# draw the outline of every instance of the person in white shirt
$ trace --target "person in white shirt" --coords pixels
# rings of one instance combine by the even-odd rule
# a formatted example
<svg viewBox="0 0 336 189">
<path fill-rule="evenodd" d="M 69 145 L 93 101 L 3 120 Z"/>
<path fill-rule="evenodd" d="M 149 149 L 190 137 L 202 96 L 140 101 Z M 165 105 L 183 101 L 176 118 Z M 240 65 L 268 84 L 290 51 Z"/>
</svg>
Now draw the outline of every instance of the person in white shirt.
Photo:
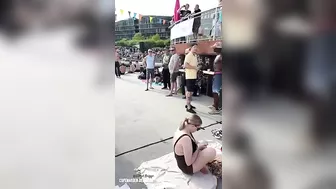
<svg viewBox="0 0 336 189">
<path fill-rule="evenodd" d="M 154 77 L 155 61 L 155 56 L 152 50 L 150 48 L 148 51 L 148 55 L 144 58 L 143 62 L 146 68 L 146 74 L 147 86 L 146 91 L 148 91 L 149 90 L 148 85 L 149 82 L 150 89 L 155 89 L 152 86 L 152 82 L 153 82 L 155 75 Z"/>
</svg>

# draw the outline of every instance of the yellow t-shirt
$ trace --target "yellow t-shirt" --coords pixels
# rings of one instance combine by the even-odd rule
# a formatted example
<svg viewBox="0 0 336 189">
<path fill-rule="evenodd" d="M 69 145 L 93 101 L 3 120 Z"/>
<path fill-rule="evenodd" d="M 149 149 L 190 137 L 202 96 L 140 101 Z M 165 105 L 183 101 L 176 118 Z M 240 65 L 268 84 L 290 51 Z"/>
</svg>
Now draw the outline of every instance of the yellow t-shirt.
<svg viewBox="0 0 336 189">
<path fill-rule="evenodd" d="M 197 67 L 198 65 L 197 56 L 195 55 L 191 52 L 187 54 L 184 61 L 184 64 L 188 63 L 189 64 L 192 66 L 193 66 Z M 185 68 L 185 75 L 186 79 L 197 79 L 197 70 L 193 69 L 189 69 Z"/>
</svg>

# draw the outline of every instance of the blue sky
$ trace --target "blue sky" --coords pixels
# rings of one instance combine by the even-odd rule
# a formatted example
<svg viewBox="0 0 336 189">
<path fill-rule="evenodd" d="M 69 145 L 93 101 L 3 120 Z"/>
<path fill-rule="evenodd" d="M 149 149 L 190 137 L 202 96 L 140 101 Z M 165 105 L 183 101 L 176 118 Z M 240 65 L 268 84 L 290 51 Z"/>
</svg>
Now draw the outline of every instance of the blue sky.
<svg viewBox="0 0 336 189">
<path fill-rule="evenodd" d="M 126 11 L 131 11 L 133 17 L 133 12 L 144 15 L 159 15 L 172 16 L 175 5 L 175 0 L 116 0 L 115 3 L 117 18 L 117 20 L 120 20 L 128 18 L 128 12 Z M 199 4 L 202 11 L 216 7 L 218 4 L 218 0 L 180 0 L 180 5 L 186 4 L 187 3 L 191 5 L 190 9 L 193 10 L 194 6 L 197 4 Z M 124 9 L 124 13 L 122 16 L 120 13 L 120 9 Z"/>
</svg>

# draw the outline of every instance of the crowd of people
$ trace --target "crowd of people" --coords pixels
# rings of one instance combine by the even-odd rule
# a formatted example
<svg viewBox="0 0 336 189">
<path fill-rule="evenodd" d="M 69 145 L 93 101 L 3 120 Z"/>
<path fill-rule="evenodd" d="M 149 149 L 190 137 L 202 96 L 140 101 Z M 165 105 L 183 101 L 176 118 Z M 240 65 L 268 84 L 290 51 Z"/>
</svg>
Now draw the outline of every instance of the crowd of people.
<svg viewBox="0 0 336 189">
<path fill-rule="evenodd" d="M 154 48 L 142 53 L 137 49 L 133 49 L 121 47 L 116 50 L 116 71 L 115 69 L 116 76 L 120 78 L 122 75 L 126 73 L 126 67 L 129 67 L 129 72 L 132 73 L 136 71 L 140 71 L 139 78 L 140 79 L 146 80 L 147 84 L 146 91 L 154 88 L 152 83 L 158 83 L 163 85 L 162 90 L 169 90 L 169 93 L 165 96 L 169 97 L 177 95 L 179 90 L 181 91 L 183 99 L 186 99 L 186 103 L 185 107 L 187 112 L 196 114 L 196 107 L 192 105 L 192 97 L 199 95 L 201 90 L 200 83 L 203 77 L 201 76 L 203 72 L 204 68 L 197 54 L 197 44 L 193 44 L 191 47 L 187 48 L 184 55 L 178 55 L 175 48 L 171 47 L 168 49 Z M 212 48 L 217 55 L 213 62 L 213 71 L 213 83 L 212 81 L 213 104 L 208 107 L 212 110 L 208 114 L 221 114 L 221 105 L 220 101 L 221 95 L 221 83 L 222 79 L 221 70 L 221 43 L 216 43 Z M 125 56 L 132 57 L 136 54 L 135 61 L 130 60 L 127 66 L 121 62 L 121 58 L 125 58 Z M 161 67 L 162 71 L 160 71 L 156 63 L 162 63 Z M 178 86 L 178 79 L 180 82 L 180 86 Z"/>
<path fill-rule="evenodd" d="M 182 21 L 189 20 L 187 19 L 193 18 L 192 33 L 194 34 L 191 36 L 183 37 L 176 39 L 175 40 L 176 43 L 186 43 L 187 41 L 194 42 L 201 38 L 208 37 L 215 37 L 217 38 L 221 36 L 221 24 L 222 26 L 221 19 L 221 9 L 216 9 L 216 13 L 215 11 L 214 14 L 211 14 L 212 20 L 212 26 L 209 31 L 205 31 L 205 28 L 201 27 L 201 17 L 202 11 L 197 3 L 196 6 L 195 4 L 194 11 L 190 10 L 190 6 L 189 4 L 185 4 L 180 7 L 176 12 L 172 19 L 171 24 L 172 25 L 173 25 Z M 219 2 L 219 7 L 221 7 L 221 0 Z"/>
<path fill-rule="evenodd" d="M 178 90 L 181 89 L 183 96 L 182 98 L 186 99 L 186 106 L 185 104 L 186 111 L 191 113 L 196 114 L 196 107 L 191 104 L 192 100 L 192 96 L 197 96 L 199 88 L 197 83 L 200 78 L 199 75 L 200 71 L 202 74 L 202 67 L 198 58 L 197 52 L 198 44 L 193 44 L 190 48 L 186 49 L 184 61 L 182 62 L 181 56 L 176 53 L 176 49 L 172 47 L 166 50 L 163 56 L 162 63 L 162 71 L 160 75 L 161 80 L 163 85 L 163 89 L 169 89 L 169 93 L 165 96 L 170 97 L 178 94 Z M 222 74 L 222 60 L 221 53 L 222 46 L 219 42 L 212 46 L 214 51 L 217 55 L 213 63 L 213 83 L 212 87 L 213 99 L 214 99 L 213 104 L 208 107 L 212 110 L 208 114 L 221 114 L 221 109 L 220 105 Z M 151 84 L 158 78 L 155 65 L 155 55 L 152 49 L 148 49 L 148 55 L 144 57 L 143 62 L 145 74 L 147 85 L 146 91 L 154 88 Z M 180 86 L 177 85 L 178 77 L 182 81 Z"/>
</svg>

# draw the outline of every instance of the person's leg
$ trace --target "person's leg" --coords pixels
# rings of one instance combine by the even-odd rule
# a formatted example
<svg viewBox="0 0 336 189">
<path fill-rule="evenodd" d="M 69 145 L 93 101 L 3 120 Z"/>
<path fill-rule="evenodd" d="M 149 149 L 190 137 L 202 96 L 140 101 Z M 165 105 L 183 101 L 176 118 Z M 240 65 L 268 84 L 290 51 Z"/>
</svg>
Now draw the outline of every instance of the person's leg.
<svg viewBox="0 0 336 189">
<path fill-rule="evenodd" d="M 181 89 L 181 92 L 183 96 L 183 98 L 186 98 L 186 88 L 185 90 L 186 86 L 186 83 L 185 74 L 182 74 L 181 79 L 181 87 L 180 85 Z"/>
<path fill-rule="evenodd" d="M 165 67 L 162 71 L 163 82 L 164 86 L 162 89 L 167 89 L 169 80 L 169 77 L 167 75 L 167 70 Z"/>
<path fill-rule="evenodd" d="M 172 76 L 171 90 L 173 94 L 177 94 L 177 81 L 178 73 L 173 73 Z"/>
<path fill-rule="evenodd" d="M 222 107 L 222 89 L 221 87 L 219 94 L 219 102 L 218 106 L 221 111 Z"/>
<path fill-rule="evenodd" d="M 190 79 L 186 80 L 187 91 L 186 94 L 186 101 L 187 105 L 185 106 L 188 112 L 193 113 L 197 113 L 193 110 L 195 107 L 191 105 L 192 98 L 191 98 L 193 93 L 195 82 L 195 80 L 193 79 Z"/>
<path fill-rule="evenodd" d="M 221 86 L 221 82 L 222 78 L 220 74 L 214 76 L 212 89 L 213 91 L 213 97 L 214 103 L 213 105 L 214 107 L 211 112 L 208 113 L 210 114 L 218 114 L 220 113 L 219 108 L 219 95 Z"/>
<path fill-rule="evenodd" d="M 150 74 L 149 73 L 149 69 L 144 70 L 146 71 L 146 91 L 148 91 L 149 80 Z"/>
<path fill-rule="evenodd" d="M 120 71 L 121 73 L 120 68 L 120 66 L 117 66 L 117 73 L 119 78 L 121 76 Z"/>
<path fill-rule="evenodd" d="M 192 91 L 191 81 L 192 80 L 188 79 L 186 81 L 186 88 L 187 86 L 186 95 L 186 102 L 188 109 L 192 108 L 190 107 L 191 103 L 191 92 L 188 91 Z"/>
<path fill-rule="evenodd" d="M 148 72 L 150 72 L 150 82 L 149 86 L 150 84 L 150 89 L 154 89 L 152 86 L 153 81 L 154 77 L 154 69 L 152 69 Z"/>
<path fill-rule="evenodd" d="M 199 172 L 202 168 L 206 167 L 207 163 L 208 163 L 214 160 L 216 156 L 216 150 L 214 148 L 208 147 L 198 153 L 198 155 L 195 161 L 192 165 L 193 169 L 194 174 L 195 173 Z"/>
<path fill-rule="evenodd" d="M 170 75 L 168 70 L 167 79 L 167 81 L 166 81 L 169 89 L 171 89 Z"/>
<path fill-rule="evenodd" d="M 194 90 L 193 91 L 193 95 L 191 96 L 198 96 L 198 93 L 197 95 L 198 91 L 198 87 L 197 83 L 196 85 L 197 81 L 195 81 Z"/>
<path fill-rule="evenodd" d="M 166 96 L 173 96 L 175 87 L 176 80 L 174 77 L 176 76 L 174 74 L 176 73 L 172 73 L 170 76 L 170 83 L 171 81 L 170 88 L 170 93 Z M 174 78 L 175 80 L 175 81 L 174 83 Z"/>
</svg>

